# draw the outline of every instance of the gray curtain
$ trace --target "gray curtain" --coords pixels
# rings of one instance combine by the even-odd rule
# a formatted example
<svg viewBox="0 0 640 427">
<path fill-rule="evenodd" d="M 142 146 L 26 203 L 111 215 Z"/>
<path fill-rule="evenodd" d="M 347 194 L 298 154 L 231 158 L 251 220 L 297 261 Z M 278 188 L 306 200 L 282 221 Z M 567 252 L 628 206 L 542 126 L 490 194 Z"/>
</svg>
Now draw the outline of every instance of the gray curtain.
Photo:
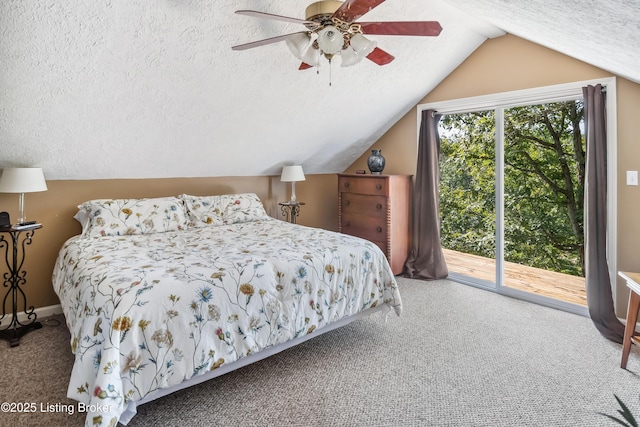
<svg viewBox="0 0 640 427">
<path fill-rule="evenodd" d="M 590 316 L 595 326 L 603 336 L 617 343 L 623 343 L 624 326 L 615 315 L 611 287 L 607 257 L 606 233 L 607 219 L 607 152 L 605 95 L 602 90 L 602 86 L 599 84 L 594 86 L 588 86 L 583 88 L 587 160 L 586 171 L 585 202 L 585 253 L 587 304 Z"/>
<path fill-rule="evenodd" d="M 433 110 L 422 111 L 419 139 L 416 179 L 414 188 L 413 209 L 412 248 L 405 265 L 405 275 L 410 278 L 427 279 L 440 279 L 448 276 L 448 271 L 440 242 L 439 198 L 438 188 L 439 184 L 439 164 L 440 142 L 437 127 L 438 122 L 441 117 Z"/>
</svg>

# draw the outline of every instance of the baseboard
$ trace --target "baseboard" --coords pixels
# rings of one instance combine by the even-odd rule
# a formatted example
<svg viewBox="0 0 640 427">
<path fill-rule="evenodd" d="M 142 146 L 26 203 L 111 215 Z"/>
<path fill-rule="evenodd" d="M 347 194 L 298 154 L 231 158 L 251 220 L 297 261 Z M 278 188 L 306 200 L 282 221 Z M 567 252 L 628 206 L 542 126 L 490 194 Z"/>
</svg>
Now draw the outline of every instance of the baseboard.
<svg viewBox="0 0 640 427">
<path fill-rule="evenodd" d="M 57 304 L 52 306 L 42 307 L 35 309 L 34 312 L 39 320 L 55 315 L 62 314 L 61 304 Z M 25 312 L 18 312 L 18 319 L 20 322 L 27 323 L 29 320 Z M 7 314 L 10 316 L 10 313 Z"/>
</svg>

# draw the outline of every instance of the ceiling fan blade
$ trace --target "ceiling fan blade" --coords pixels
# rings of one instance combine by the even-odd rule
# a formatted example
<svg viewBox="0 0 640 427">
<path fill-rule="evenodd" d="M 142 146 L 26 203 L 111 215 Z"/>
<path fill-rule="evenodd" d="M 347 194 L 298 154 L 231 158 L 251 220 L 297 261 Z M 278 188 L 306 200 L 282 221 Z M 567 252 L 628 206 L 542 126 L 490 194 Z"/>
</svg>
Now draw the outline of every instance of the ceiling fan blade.
<svg viewBox="0 0 640 427">
<path fill-rule="evenodd" d="M 385 1 L 383 0 L 345 0 L 343 4 L 336 10 L 332 17 L 336 18 L 348 23 L 352 23 L 359 18 Z"/>
<path fill-rule="evenodd" d="M 266 45 L 282 41 L 286 39 L 294 34 L 302 33 L 306 33 L 306 31 L 302 31 L 300 32 L 292 33 L 274 37 L 261 40 L 239 45 L 233 46 L 231 50 L 245 50 Z"/>
<path fill-rule="evenodd" d="M 438 36 L 442 29 L 438 21 L 414 21 L 412 22 L 358 22 L 361 26 L 362 30 L 364 34 L 379 35 L 393 35 L 416 36 Z"/>
<path fill-rule="evenodd" d="M 295 18 L 278 15 L 262 12 L 250 10 L 239 10 L 234 13 L 238 14 L 260 18 L 282 21 L 287 22 L 298 23 L 309 26 L 313 26 L 315 27 L 319 25 L 318 23 L 311 21 Z"/>
<path fill-rule="evenodd" d="M 305 70 L 311 68 L 313 68 L 313 66 L 306 63 L 302 62 L 299 67 L 298 70 Z"/>
<path fill-rule="evenodd" d="M 367 57 L 370 60 L 381 66 L 390 63 L 396 58 L 381 49 L 376 47 Z"/>
</svg>

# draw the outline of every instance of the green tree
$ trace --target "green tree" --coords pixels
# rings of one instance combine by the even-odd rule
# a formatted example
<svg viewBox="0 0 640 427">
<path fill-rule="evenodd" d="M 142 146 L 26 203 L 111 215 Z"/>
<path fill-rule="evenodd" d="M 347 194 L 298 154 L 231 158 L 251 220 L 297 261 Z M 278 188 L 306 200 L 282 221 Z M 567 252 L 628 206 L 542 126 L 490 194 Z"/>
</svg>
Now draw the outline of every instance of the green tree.
<svg viewBox="0 0 640 427">
<path fill-rule="evenodd" d="M 508 252 L 509 260 L 576 275 L 584 275 L 584 242 L 583 215 L 585 168 L 585 145 L 580 126 L 583 118 L 583 104 L 579 101 L 564 102 L 513 108 L 505 111 L 505 223 L 510 225 L 505 231 L 505 238 L 509 245 Z"/>
<path fill-rule="evenodd" d="M 570 101 L 506 109 L 504 126 L 505 156 L 504 204 L 505 208 L 505 260 L 575 275 L 584 275 L 583 211 L 585 167 L 585 144 L 581 129 L 583 106 L 581 101 Z M 495 125 L 493 111 L 444 116 L 441 122 L 441 208 L 443 245 L 448 248 L 493 258 L 495 251 L 493 238 L 495 231 Z"/>
</svg>

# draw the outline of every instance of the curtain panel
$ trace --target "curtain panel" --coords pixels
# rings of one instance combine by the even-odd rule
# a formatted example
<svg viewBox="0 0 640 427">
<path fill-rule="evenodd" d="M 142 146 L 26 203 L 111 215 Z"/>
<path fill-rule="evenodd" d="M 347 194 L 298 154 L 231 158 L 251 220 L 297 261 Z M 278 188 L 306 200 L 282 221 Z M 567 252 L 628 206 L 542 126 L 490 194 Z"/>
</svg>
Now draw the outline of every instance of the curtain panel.
<svg viewBox="0 0 640 427">
<path fill-rule="evenodd" d="M 601 334 L 610 340 L 619 343 L 623 343 L 624 331 L 624 326 L 616 316 L 614 310 L 607 254 L 607 149 L 605 95 L 600 84 L 583 88 L 584 106 L 584 115 L 587 155 L 584 216 L 586 284 L 587 303 L 590 316 L 594 324 Z"/>
<path fill-rule="evenodd" d="M 409 256 L 405 264 L 405 276 L 412 278 L 432 280 L 448 277 L 448 270 L 440 242 L 439 193 L 439 165 L 440 141 L 437 129 L 437 125 L 442 115 L 438 115 L 434 110 L 424 110 L 422 114 L 419 137 L 416 179 L 414 189 L 413 210 L 412 246 Z"/>
</svg>

